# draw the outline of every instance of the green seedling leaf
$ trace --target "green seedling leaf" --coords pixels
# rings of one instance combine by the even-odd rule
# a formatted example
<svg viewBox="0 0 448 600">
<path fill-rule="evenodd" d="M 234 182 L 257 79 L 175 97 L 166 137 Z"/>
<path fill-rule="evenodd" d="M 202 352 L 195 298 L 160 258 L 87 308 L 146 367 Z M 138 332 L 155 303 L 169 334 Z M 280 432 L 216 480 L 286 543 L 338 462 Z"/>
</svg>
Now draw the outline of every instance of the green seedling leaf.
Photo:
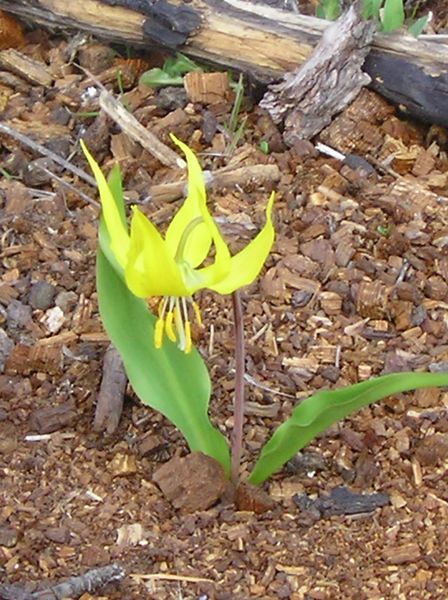
<svg viewBox="0 0 448 600">
<path fill-rule="evenodd" d="M 173 77 L 186 74 L 186 73 L 194 71 L 200 71 L 202 70 L 200 66 L 186 56 L 178 52 L 175 57 L 171 57 L 166 60 L 164 64 L 163 69 L 167 74 Z"/>
<path fill-rule="evenodd" d="M 399 393 L 425 387 L 437 387 L 448 386 L 448 373 L 406 373 L 402 372 L 383 376 L 345 388 L 328 391 L 322 391 L 304 400 L 293 411 L 292 416 L 279 427 L 263 448 L 260 456 L 249 478 L 250 483 L 255 485 L 263 482 L 273 473 L 279 469 L 299 451 L 318 435 L 336 422 L 344 418 L 353 412 L 389 396 Z"/>
<path fill-rule="evenodd" d="M 386 0 L 384 6 L 382 17 L 382 31 L 385 33 L 389 33 L 398 29 L 404 24 L 405 19 L 405 15 L 403 3 L 403 0 Z"/>
<path fill-rule="evenodd" d="M 427 24 L 429 20 L 429 14 L 418 19 L 408 27 L 408 30 L 410 34 L 416 38 L 420 35 L 421 35 Z"/>
<path fill-rule="evenodd" d="M 208 411 L 211 388 L 207 367 L 195 348 L 188 355 L 179 350 L 175 344 L 166 341 L 161 349 L 156 349 L 153 342 L 155 317 L 149 310 L 144 300 L 133 295 L 126 286 L 122 271 L 109 248 L 110 240 L 102 218 L 100 224 L 100 246 L 97 253 L 97 286 L 99 309 L 104 326 L 113 344 L 120 354 L 129 380 L 135 392 L 142 402 L 165 415 L 184 435 L 191 450 L 199 450 L 214 458 L 222 464 L 227 474 L 231 474 L 228 444 L 224 436 L 209 422 Z M 125 223 L 125 212 L 119 167 L 114 167 L 109 178 L 109 183 L 122 218 Z"/>
<path fill-rule="evenodd" d="M 266 140 L 262 140 L 259 145 L 260 150 L 266 155 L 270 154 L 269 153 L 269 144 Z"/>
<path fill-rule="evenodd" d="M 166 60 L 162 68 L 154 68 L 142 74 L 140 78 L 140 83 L 154 88 L 168 86 L 176 86 L 183 85 L 183 74 L 193 71 L 201 71 L 202 69 L 193 61 L 181 53 L 177 53 L 175 57 L 171 57 Z"/>
<path fill-rule="evenodd" d="M 173 76 L 169 74 L 160 68 L 154 68 L 147 71 L 141 75 L 139 82 L 140 84 L 155 88 L 159 87 L 170 86 L 178 86 L 183 85 L 183 80 L 182 76 L 178 75 Z"/>
</svg>

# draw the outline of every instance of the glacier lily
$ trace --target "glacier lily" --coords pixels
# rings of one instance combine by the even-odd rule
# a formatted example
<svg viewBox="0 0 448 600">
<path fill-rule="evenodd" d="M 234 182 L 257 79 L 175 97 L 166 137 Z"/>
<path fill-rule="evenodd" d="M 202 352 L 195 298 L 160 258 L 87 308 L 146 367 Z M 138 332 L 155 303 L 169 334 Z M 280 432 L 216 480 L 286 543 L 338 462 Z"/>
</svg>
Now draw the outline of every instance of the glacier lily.
<svg viewBox="0 0 448 600">
<path fill-rule="evenodd" d="M 171 139 L 185 153 L 188 169 L 188 194 L 183 204 L 171 221 L 164 237 L 137 206 L 133 206 L 130 230 L 124 225 L 105 176 L 83 142 L 82 147 L 95 177 L 99 191 L 104 220 L 110 239 L 111 250 L 124 272 L 126 285 L 135 296 L 143 298 L 161 297 L 154 337 L 155 346 L 160 349 L 165 335 L 187 354 L 192 348 L 190 312 L 194 314 L 197 321 L 201 324 L 200 309 L 193 299 L 193 294 L 202 289 L 209 289 L 222 294 L 229 294 L 240 288 L 253 282 L 259 273 L 271 249 L 275 235 L 272 219 L 272 211 L 275 194 L 271 194 L 266 207 L 266 223 L 256 237 L 236 255 L 231 256 L 230 251 L 208 209 L 203 174 L 195 153 L 186 145 L 171 134 Z M 214 260 L 209 264 L 203 264 L 214 246 Z"/>
</svg>

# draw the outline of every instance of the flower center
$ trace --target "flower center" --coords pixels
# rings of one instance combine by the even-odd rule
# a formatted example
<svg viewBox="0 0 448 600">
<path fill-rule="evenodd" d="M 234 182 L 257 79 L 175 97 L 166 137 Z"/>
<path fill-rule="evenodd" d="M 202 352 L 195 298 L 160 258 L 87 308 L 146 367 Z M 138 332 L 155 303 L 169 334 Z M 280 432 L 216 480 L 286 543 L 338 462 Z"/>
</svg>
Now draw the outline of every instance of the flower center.
<svg viewBox="0 0 448 600">
<path fill-rule="evenodd" d="M 159 304 L 159 317 L 156 323 L 154 335 L 155 348 L 161 348 L 163 341 L 164 333 L 173 343 L 177 342 L 179 349 L 187 353 L 191 352 L 192 347 L 191 326 L 191 322 L 189 318 L 189 308 L 190 306 L 198 323 L 202 328 L 202 320 L 199 307 L 195 301 L 190 297 L 177 297 L 172 296 L 162 298 Z"/>
</svg>

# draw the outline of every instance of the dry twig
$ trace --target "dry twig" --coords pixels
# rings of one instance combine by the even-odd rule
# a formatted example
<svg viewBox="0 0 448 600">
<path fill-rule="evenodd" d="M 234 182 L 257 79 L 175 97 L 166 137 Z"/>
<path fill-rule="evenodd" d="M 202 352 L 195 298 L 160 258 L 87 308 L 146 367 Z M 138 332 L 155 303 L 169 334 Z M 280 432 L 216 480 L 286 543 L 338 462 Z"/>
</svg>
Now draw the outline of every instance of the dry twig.
<svg viewBox="0 0 448 600">
<path fill-rule="evenodd" d="M 103 371 L 101 385 L 97 398 L 97 403 L 95 415 L 94 426 L 95 431 L 101 431 L 106 430 L 109 435 L 117 429 L 121 416 L 125 391 L 127 383 L 127 378 L 121 358 L 114 346 L 110 345 L 105 354 L 103 364 Z"/>
<path fill-rule="evenodd" d="M 125 571 L 118 564 L 112 564 L 107 566 L 94 569 L 88 571 L 82 575 L 73 577 L 60 584 L 48 587 L 43 590 L 30 593 L 28 593 L 19 586 L 4 584 L 0 584 L 0 600 L 61 600 L 65 598 L 78 598 L 85 593 L 94 591 L 102 588 L 111 583 L 115 583 L 121 581 L 125 575 Z"/>
</svg>

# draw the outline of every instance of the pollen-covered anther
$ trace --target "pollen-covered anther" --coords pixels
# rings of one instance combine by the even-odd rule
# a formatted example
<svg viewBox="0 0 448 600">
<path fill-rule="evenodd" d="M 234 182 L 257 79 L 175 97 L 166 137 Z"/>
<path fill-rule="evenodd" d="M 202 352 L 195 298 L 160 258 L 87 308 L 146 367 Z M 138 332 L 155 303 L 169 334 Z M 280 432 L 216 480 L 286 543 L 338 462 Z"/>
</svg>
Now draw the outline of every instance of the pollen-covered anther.
<svg viewBox="0 0 448 600">
<path fill-rule="evenodd" d="M 174 328 L 174 313 L 171 309 L 167 315 L 165 321 L 165 331 L 167 336 L 172 342 L 176 342 L 177 338 L 176 339 L 176 334 Z"/>
<path fill-rule="evenodd" d="M 157 349 L 159 349 L 162 347 L 164 330 L 164 320 L 160 318 L 159 318 L 156 323 L 155 327 L 154 336 L 154 344 Z"/>
<path fill-rule="evenodd" d="M 203 324 L 201 312 L 198 304 L 193 300 L 190 300 L 193 309 L 196 321 L 200 327 L 203 327 Z"/>
<path fill-rule="evenodd" d="M 158 318 L 155 326 L 154 339 L 155 348 L 162 348 L 164 335 L 172 342 L 177 344 L 179 349 L 187 353 L 191 353 L 193 345 L 192 341 L 191 322 L 189 317 L 189 313 L 193 312 L 196 321 L 200 327 L 203 327 L 200 309 L 196 302 L 193 301 L 191 297 L 165 297 L 159 302 L 158 311 Z"/>
<path fill-rule="evenodd" d="M 189 321 L 186 321 L 184 325 L 185 325 L 185 350 L 184 348 L 185 353 L 190 353 L 192 349 L 192 348 L 191 325 Z"/>
</svg>

